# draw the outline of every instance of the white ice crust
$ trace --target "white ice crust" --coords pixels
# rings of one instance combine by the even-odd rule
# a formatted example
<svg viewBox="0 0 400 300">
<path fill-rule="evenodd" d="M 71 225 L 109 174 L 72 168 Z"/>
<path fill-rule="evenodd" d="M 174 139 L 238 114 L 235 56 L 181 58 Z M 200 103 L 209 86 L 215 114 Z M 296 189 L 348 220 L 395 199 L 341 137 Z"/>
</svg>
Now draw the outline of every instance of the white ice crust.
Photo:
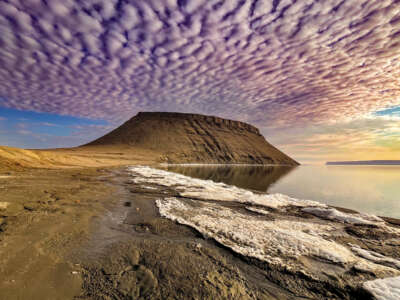
<svg viewBox="0 0 400 300">
<path fill-rule="evenodd" d="M 376 254 L 369 252 L 361 255 L 361 248 L 352 245 L 348 248 L 336 242 L 331 239 L 337 232 L 340 227 L 308 221 L 286 220 L 266 220 L 258 218 L 254 218 L 218 204 L 204 202 L 200 204 L 197 200 L 195 205 L 190 204 L 192 200 L 184 201 L 173 197 L 155 201 L 161 215 L 177 222 L 194 228 L 205 236 L 212 238 L 218 242 L 245 256 L 253 257 L 266 262 L 288 268 L 298 264 L 298 258 L 302 256 L 315 257 L 348 267 L 352 266 L 367 271 L 393 271 L 393 274 L 400 274 L 393 269 L 400 267 L 394 259 L 383 257 L 378 258 Z"/>
<path fill-rule="evenodd" d="M 271 213 L 267 210 L 255 207 L 249 206 L 248 206 L 244 208 L 248 209 L 247 210 L 258 213 L 263 215 L 267 215 Z"/>
<path fill-rule="evenodd" d="M 179 191 L 181 196 L 200 199 L 224 201 L 234 201 L 252 204 L 256 204 L 272 208 L 277 208 L 291 205 L 303 207 L 312 206 L 326 207 L 326 205 L 315 201 L 307 200 L 302 200 L 294 198 L 281 194 L 257 194 L 250 191 L 225 184 L 214 182 L 210 180 L 203 180 L 189 177 L 183 175 L 143 166 L 133 166 L 129 170 L 141 176 L 133 177 L 132 182 L 139 184 L 154 184 L 169 187 L 174 187 Z"/>
<path fill-rule="evenodd" d="M 393 277 L 381 279 L 377 279 L 372 281 L 368 281 L 363 284 L 363 287 L 374 295 L 377 300 L 400 300 L 400 276 L 398 277 Z"/>
<path fill-rule="evenodd" d="M 208 200 L 229 201 L 235 201 L 245 203 L 254 204 L 276 209 L 292 206 L 304 207 L 303 211 L 310 213 L 314 215 L 341 222 L 355 224 L 374 224 L 384 222 L 376 216 L 365 214 L 350 214 L 341 212 L 322 203 L 316 201 L 297 199 L 279 193 L 273 194 L 257 194 L 247 190 L 221 183 L 214 182 L 210 180 L 205 180 L 193 178 L 179 174 L 152 168 L 145 166 L 136 166 L 130 167 L 130 171 L 140 175 L 132 179 L 133 182 L 139 184 L 154 184 L 169 187 L 175 187 L 179 192 L 181 196 Z"/>
<path fill-rule="evenodd" d="M 216 204 L 209 203 L 201 205 L 191 206 L 176 198 L 157 199 L 156 203 L 162 216 L 169 218 L 183 224 L 193 227 L 204 235 L 213 238 L 220 243 L 243 255 L 256 258 L 271 263 L 286 265 L 281 261 L 281 257 L 297 258 L 302 255 L 314 256 L 342 264 L 355 262 L 356 258 L 350 250 L 339 244 L 324 239 L 323 235 L 335 232 L 335 228 L 328 225 L 282 220 L 267 221 L 249 217 L 233 210 Z"/>
<path fill-rule="evenodd" d="M 352 224 L 374 224 L 384 222 L 382 219 L 373 215 L 363 214 L 357 213 L 359 214 L 350 214 L 339 211 L 335 208 L 321 207 L 307 207 L 302 209 L 302 211 L 313 214 L 313 215 L 321 217 L 328 219 L 342 222 Z"/>
<path fill-rule="evenodd" d="M 373 215 L 344 213 L 320 203 L 308 200 L 301 200 L 280 194 L 259 194 L 232 186 L 207 180 L 197 179 L 178 174 L 152 168 L 139 166 L 129 168 L 133 175 L 132 182 L 143 185 L 155 185 L 167 187 L 171 187 L 179 193 L 182 198 L 172 197 L 157 199 L 156 204 L 162 216 L 180 223 L 194 228 L 205 236 L 212 238 L 232 250 L 245 256 L 256 258 L 267 263 L 290 269 L 294 268 L 312 276 L 314 271 L 302 263 L 301 257 L 312 257 L 340 265 L 348 271 L 352 266 L 356 269 L 371 272 L 376 272 L 385 276 L 396 276 L 400 274 L 400 261 L 366 250 L 354 245 L 343 245 L 335 241 L 335 237 L 344 234 L 344 223 L 353 224 L 372 224 L 385 227 L 383 220 Z M 293 205 L 320 218 L 330 220 L 330 223 L 316 218 L 309 219 L 286 216 L 283 212 Z M 247 210 L 259 213 L 259 215 L 253 215 L 224 205 L 231 201 L 243 203 Z M 268 216 L 278 209 L 279 218 Z"/>
<path fill-rule="evenodd" d="M 387 257 L 381 254 L 376 252 L 363 249 L 356 245 L 351 245 L 351 250 L 359 256 L 364 258 L 368 260 L 379 264 L 386 265 L 392 267 L 394 267 L 400 270 L 400 261 L 389 257 Z"/>
</svg>

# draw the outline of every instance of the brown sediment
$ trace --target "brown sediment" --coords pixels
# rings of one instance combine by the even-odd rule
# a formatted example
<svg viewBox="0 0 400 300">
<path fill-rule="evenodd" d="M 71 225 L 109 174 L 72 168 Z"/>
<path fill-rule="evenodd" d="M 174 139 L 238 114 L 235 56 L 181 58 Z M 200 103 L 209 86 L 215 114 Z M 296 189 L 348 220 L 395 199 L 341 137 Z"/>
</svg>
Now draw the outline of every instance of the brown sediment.
<svg viewBox="0 0 400 300">
<path fill-rule="evenodd" d="M 207 240 L 193 230 L 160 217 L 154 203 L 155 198 L 167 194 L 173 195 L 173 191 L 156 189 L 152 194 L 133 189 L 124 171 L 117 169 L 85 169 L 49 170 L 33 169 L 13 174 L 13 179 L 0 179 L 0 199 L 18 205 L 16 209 L 0 209 L 0 299 L 95 299 L 168 299 L 263 299 L 291 299 L 290 293 L 271 282 L 266 282 L 262 271 L 249 273 L 249 266 L 230 252 Z M 247 276 L 254 278 L 249 282 Z"/>
<path fill-rule="evenodd" d="M 211 239 L 207 239 L 195 230 L 160 217 L 154 201 L 160 198 L 179 195 L 175 189 L 150 184 L 146 187 L 132 183 L 130 175 L 124 168 L 86 168 L 82 169 L 28 169 L 0 178 L 0 202 L 13 203 L 12 209 L 0 209 L 0 299 L 196 299 L 372 299 L 371 295 L 364 291 L 357 282 L 373 279 L 375 275 L 356 270 L 344 273 L 340 278 L 334 272 L 342 273 L 344 268 L 313 258 L 303 256 L 301 263 L 310 268 L 324 271 L 319 279 L 309 277 L 302 273 L 270 265 L 264 262 L 238 254 Z M 347 225 L 346 229 L 347 235 L 336 239 L 339 244 L 351 243 L 372 251 L 397 258 L 396 252 L 400 245 L 396 243 L 396 236 L 371 226 Z M 264 218 L 317 218 L 292 207 L 286 217 L 273 210 Z M 255 213 L 245 209 L 245 203 L 219 203 L 253 217 Z M 400 228 L 392 223 L 393 228 Z"/>
<path fill-rule="evenodd" d="M 63 169 L 97 167 L 111 167 L 138 164 L 155 164 L 159 155 L 148 149 L 135 148 L 121 145 L 117 147 L 108 146 L 81 148 L 52 149 L 48 150 L 28 150 L 4 146 L 0 146 L 0 176 L 10 176 L 14 173 L 28 171 L 31 169 Z"/>
<path fill-rule="evenodd" d="M 69 254 L 88 238 L 90 224 L 92 217 L 104 212 L 104 205 L 112 200 L 113 187 L 104 185 L 102 181 L 108 176 L 108 171 L 99 169 L 59 170 L 30 169 L 22 172 L 13 172 L 13 176 L 8 178 L 0 178 L 0 201 L 10 203 L 7 207 L 0 210 L 0 299 L 8 300 L 17 299 L 71 299 L 75 296 L 80 294 L 82 282 L 78 267 L 68 258 Z"/>
</svg>

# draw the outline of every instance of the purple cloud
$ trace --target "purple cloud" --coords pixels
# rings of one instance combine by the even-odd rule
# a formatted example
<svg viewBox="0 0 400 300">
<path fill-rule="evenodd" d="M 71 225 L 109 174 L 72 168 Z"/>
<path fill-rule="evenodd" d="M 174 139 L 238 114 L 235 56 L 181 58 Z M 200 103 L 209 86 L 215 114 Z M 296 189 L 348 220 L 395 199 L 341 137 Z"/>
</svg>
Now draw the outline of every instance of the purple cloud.
<svg viewBox="0 0 400 300">
<path fill-rule="evenodd" d="M 244 120 L 266 127 L 282 127 L 295 124 L 314 124 L 358 118 L 378 109 L 399 103 L 400 90 L 398 84 L 400 61 L 400 14 L 397 1 L 339 0 L 326 1 L 306 0 L 302 1 L 282 0 L 215 1 L 211 0 L 121 1 L 107 0 L 89 1 L 67 0 L 11 0 L 0 4 L 0 96 L 6 100 L 1 104 L 5 107 L 111 120 L 115 123 L 121 122 L 140 110 L 157 110 L 197 112 Z"/>
</svg>

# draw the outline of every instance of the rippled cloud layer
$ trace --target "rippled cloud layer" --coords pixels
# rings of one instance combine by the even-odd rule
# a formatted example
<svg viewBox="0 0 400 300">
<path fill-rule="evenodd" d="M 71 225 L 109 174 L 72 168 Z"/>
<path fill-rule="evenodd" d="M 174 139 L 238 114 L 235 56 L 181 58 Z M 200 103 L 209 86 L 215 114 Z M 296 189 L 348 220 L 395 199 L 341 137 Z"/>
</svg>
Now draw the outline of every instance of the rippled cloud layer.
<svg viewBox="0 0 400 300">
<path fill-rule="evenodd" d="M 337 124 L 319 125 L 313 125 L 297 128 L 265 129 L 266 135 L 270 141 L 277 145 L 285 152 L 295 157 L 300 161 L 304 163 L 324 163 L 325 161 L 350 160 L 396 159 L 400 161 L 400 119 L 391 118 L 369 118 L 350 121 Z"/>
<path fill-rule="evenodd" d="M 6 99 L 5 106 L 9 107 L 104 119 L 120 122 L 140 110 L 161 110 L 209 113 L 252 122 L 260 126 L 285 126 L 293 124 L 329 122 L 333 120 L 353 119 L 388 106 L 398 104 L 400 69 L 400 4 L 394 0 L 331 0 L 327 1 L 305 0 L 300 1 L 290 0 L 154 0 L 150 1 L 78 0 L 12 0 L 0 2 L 0 95 Z"/>
</svg>

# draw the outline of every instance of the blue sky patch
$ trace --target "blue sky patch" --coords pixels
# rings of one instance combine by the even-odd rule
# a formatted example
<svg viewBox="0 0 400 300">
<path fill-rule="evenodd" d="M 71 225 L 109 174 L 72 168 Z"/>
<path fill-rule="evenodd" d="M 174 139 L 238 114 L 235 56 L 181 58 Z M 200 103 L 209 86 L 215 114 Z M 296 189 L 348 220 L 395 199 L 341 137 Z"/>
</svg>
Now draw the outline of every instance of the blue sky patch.
<svg viewBox="0 0 400 300">
<path fill-rule="evenodd" d="M 103 120 L 96 120 L 46 113 L 42 113 L 30 111 L 24 111 L 8 108 L 0 107 L 0 145 L 12 146 L 26 148 L 70 147 L 79 145 L 90 141 L 90 140 L 102 135 L 110 129 L 110 124 Z"/>
<path fill-rule="evenodd" d="M 400 106 L 395 106 L 397 107 L 394 107 L 382 110 L 375 112 L 375 115 L 378 116 L 391 116 L 400 117 Z"/>
</svg>

